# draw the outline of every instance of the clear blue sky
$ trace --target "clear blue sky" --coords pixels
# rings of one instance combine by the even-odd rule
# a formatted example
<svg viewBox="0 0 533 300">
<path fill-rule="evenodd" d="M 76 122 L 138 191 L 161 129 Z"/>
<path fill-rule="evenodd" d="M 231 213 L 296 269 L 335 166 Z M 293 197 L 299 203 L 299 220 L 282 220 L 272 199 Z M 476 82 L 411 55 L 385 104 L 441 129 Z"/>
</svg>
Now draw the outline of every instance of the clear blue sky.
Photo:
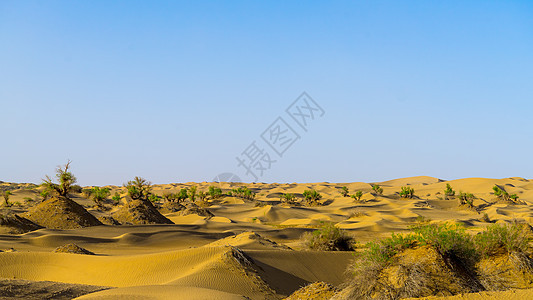
<svg viewBox="0 0 533 300">
<path fill-rule="evenodd" d="M 303 1 L 0 1 L 0 118 L 2 137 L 0 152 L 0 181 L 36 182 L 71 158 L 74 172 L 82 185 L 121 184 L 138 175 L 157 183 L 208 181 L 221 172 L 233 172 L 246 181 L 252 181 L 235 160 L 253 141 L 261 142 L 260 134 L 279 116 L 287 118 L 285 110 L 304 90 L 325 110 L 324 116 L 313 121 L 297 142 L 258 180 L 263 182 L 378 181 L 407 176 L 427 175 L 447 179 L 470 177 L 533 177 L 532 141 L 533 118 L 533 2 L 527 1 Z"/>
</svg>

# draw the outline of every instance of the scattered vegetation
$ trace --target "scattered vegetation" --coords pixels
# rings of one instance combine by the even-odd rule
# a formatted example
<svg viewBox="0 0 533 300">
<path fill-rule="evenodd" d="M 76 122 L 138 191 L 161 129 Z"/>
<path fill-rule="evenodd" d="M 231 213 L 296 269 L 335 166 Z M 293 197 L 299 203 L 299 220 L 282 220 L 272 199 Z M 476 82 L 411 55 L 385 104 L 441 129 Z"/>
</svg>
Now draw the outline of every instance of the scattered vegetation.
<svg viewBox="0 0 533 300">
<path fill-rule="evenodd" d="M 178 195 L 175 193 L 174 193 L 167 192 L 163 193 L 162 197 L 168 202 L 174 202 L 176 199 Z"/>
<path fill-rule="evenodd" d="M 255 199 L 255 197 L 256 193 L 252 192 L 251 190 L 246 187 L 238 187 L 240 188 L 232 189 L 229 193 L 229 195 L 232 196 L 246 200 L 251 200 Z"/>
<path fill-rule="evenodd" d="M 188 197 L 188 193 L 189 193 L 187 188 L 182 188 L 178 194 L 177 195 L 175 199 L 179 203 L 187 199 Z"/>
<path fill-rule="evenodd" d="M 383 193 L 383 188 L 380 186 L 376 184 L 372 186 L 372 188 L 375 194 L 378 195 L 382 195 Z"/>
<path fill-rule="evenodd" d="M 476 248 L 481 256 L 486 257 L 500 253 L 503 249 L 508 254 L 515 252 L 524 253 L 528 251 L 530 239 L 525 229 L 523 224 L 513 223 L 511 224 L 494 224 L 487 227 L 486 230 L 475 236 Z"/>
<path fill-rule="evenodd" d="M 340 190 L 341 195 L 344 197 L 349 197 L 349 191 L 347 187 L 346 186 L 342 186 Z"/>
<path fill-rule="evenodd" d="M 354 195 L 353 193 L 351 196 L 354 200 L 359 201 L 360 201 L 362 196 L 363 196 L 363 192 L 361 191 L 356 191 Z"/>
<path fill-rule="evenodd" d="M 305 243 L 306 247 L 311 250 L 326 251 L 353 251 L 355 243 L 354 238 L 349 235 L 344 231 L 336 226 L 332 223 L 324 223 L 320 228 L 316 230 L 311 233 L 304 234 L 303 238 Z"/>
<path fill-rule="evenodd" d="M 70 160 L 62 167 L 57 167 L 56 172 L 56 177 L 59 183 L 54 183 L 51 177 L 47 175 L 43 181 L 42 185 L 51 193 L 55 193 L 60 197 L 69 198 L 69 194 L 72 190 L 73 186 L 77 180 L 75 176 L 69 171 L 71 162 Z"/>
<path fill-rule="evenodd" d="M 411 200 L 414 196 L 415 191 L 414 190 L 412 187 L 404 186 L 402 186 L 401 189 L 400 194 L 399 192 L 400 197 L 405 198 L 411 198 Z"/>
<path fill-rule="evenodd" d="M 149 197 L 151 193 L 152 187 L 152 183 L 143 178 L 136 176 L 133 181 L 128 181 L 128 183 L 124 185 L 126 188 L 128 192 L 129 197 L 134 200 L 136 200 L 149 201 Z"/>
<path fill-rule="evenodd" d="M 198 193 L 198 197 L 201 201 L 205 201 L 206 197 L 207 199 L 208 193 L 203 191 L 199 191 Z"/>
</svg>

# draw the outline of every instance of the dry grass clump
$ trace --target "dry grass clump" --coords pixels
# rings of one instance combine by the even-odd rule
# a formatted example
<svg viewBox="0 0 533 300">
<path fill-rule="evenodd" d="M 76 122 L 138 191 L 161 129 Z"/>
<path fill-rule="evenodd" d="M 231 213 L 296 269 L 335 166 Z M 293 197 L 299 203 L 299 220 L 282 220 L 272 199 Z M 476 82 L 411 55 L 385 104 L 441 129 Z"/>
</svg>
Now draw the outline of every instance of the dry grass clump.
<svg viewBox="0 0 533 300">
<path fill-rule="evenodd" d="M 492 225 L 482 232 L 474 236 L 465 232 L 464 228 L 458 225 L 421 223 L 412 227 L 409 234 L 394 234 L 389 238 L 367 244 L 365 251 L 358 255 L 351 268 L 354 277 L 334 299 L 396 299 L 408 297 L 442 296 L 468 292 L 487 290 L 499 290 L 517 287 L 522 288 L 533 286 L 533 262 L 529 254 L 530 228 L 522 224 Z"/>
<path fill-rule="evenodd" d="M 307 249 L 321 251 L 353 251 L 354 249 L 355 242 L 353 237 L 349 235 L 343 230 L 337 227 L 332 223 L 324 223 L 320 228 L 310 233 L 306 233 L 303 237 L 304 243 Z"/>
<path fill-rule="evenodd" d="M 58 247 L 52 252 L 57 253 L 69 253 L 76 254 L 91 255 L 95 255 L 94 253 L 77 245 L 73 243 L 71 243 Z"/>
<path fill-rule="evenodd" d="M 331 285 L 327 283 L 323 282 L 313 282 L 301 288 L 294 292 L 288 297 L 283 300 L 327 300 L 331 298 L 339 290 Z"/>
</svg>

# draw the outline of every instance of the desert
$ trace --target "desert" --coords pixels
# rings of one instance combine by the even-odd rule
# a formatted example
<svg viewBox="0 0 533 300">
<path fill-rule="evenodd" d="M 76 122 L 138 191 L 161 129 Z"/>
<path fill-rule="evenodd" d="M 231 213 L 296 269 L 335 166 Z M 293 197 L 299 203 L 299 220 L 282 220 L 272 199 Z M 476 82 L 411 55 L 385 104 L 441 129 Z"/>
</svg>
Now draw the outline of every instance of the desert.
<svg viewBox="0 0 533 300">
<path fill-rule="evenodd" d="M 485 178 L 470 178 L 447 181 L 431 177 L 421 176 L 370 183 L 253 183 L 217 182 L 153 184 L 139 176 L 122 186 L 77 186 L 68 164 L 57 169 L 57 181 L 49 178 L 42 184 L 0 183 L 4 198 L 0 231 L 0 276 L 2 280 L 2 295 L 32 299 L 50 298 L 63 299 L 263 299 L 393 299 L 440 296 L 449 299 L 481 299 L 485 296 L 500 299 L 529 297 L 533 275 L 530 239 L 533 214 L 529 207 L 533 198 L 533 181 L 522 178 L 489 179 Z M 495 240 L 475 239 L 485 232 L 497 233 L 484 236 Z M 482 243 L 470 249 L 466 242 Z M 473 263 L 471 258 L 485 252 Z"/>
</svg>

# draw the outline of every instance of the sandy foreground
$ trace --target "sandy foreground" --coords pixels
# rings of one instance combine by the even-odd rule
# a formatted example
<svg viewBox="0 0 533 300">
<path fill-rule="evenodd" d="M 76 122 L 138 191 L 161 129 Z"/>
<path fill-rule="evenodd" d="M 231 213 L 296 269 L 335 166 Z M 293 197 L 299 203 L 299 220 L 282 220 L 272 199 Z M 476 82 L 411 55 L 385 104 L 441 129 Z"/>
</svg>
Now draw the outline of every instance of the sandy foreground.
<svg viewBox="0 0 533 300">
<path fill-rule="evenodd" d="M 384 187 L 383 195 L 374 195 L 370 183 L 331 183 L 283 184 L 191 183 L 154 185 L 153 193 L 160 195 L 194 185 L 205 192 L 210 185 L 219 186 L 225 191 L 244 185 L 257 193 L 256 202 L 230 197 L 208 201 L 204 206 L 215 216 L 210 218 L 195 214 L 183 215 L 176 212 L 163 214 L 175 224 L 141 225 L 104 225 L 66 230 L 45 228 L 22 234 L 0 234 L 0 278 L 0 296 L 15 295 L 17 287 L 27 291 L 33 288 L 35 293 L 28 292 L 25 298 L 38 299 L 45 295 L 55 295 L 66 300 L 81 294 L 80 299 L 281 299 L 310 283 L 321 281 L 339 287 L 350 275 L 345 271 L 354 257 L 353 252 L 332 252 L 304 251 L 301 236 L 326 221 L 348 231 L 361 243 L 388 236 L 393 232 L 404 232 L 420 218 L 464 224 L 469 230 L 478 231 L 490 224 L 484 215 L 488 216 L 491 222 L 514 221 L 533 223 L 533 211 L 529 208 L 533 199 L 533 181 L 520 178 L 495 179 L 473 178 L 445 181 L 430 177 L 413 177 L 377 183 Z M 282 204 L 279 197 L 283 193 L 292 193 L 298 196 L 308 189 L 314 189 L 322 194 L 321 206 L 311 207 Z M 490 292 L 453 296 L 445 299 L 533 299 L 533 290 L 513 290 L 502 292 Z M 448 182 L 455 190 L 472 193 L 477 197 L 474 203 L 477 209 L 460 206 L 457 201 L 443 199 L 443 192 Z M 35 198 L 39 190 L 13 189 L 12 202 L 20 202 L 21 206 L 11 207 L 12 212 L 22 214 L 32 207 L 24 198 Z M 519 196 L 523 204 L 497 203 L 491 189 L 495 184 Z M 72 198 L 97 218 L 112 214 L 116 208 L 106 211 L 98 210 L 92 202 L 78 194 Z M 73 243 L 97 254 L 85 255 L 53 252 L 58 246 Z M 351 194 L 360 189 L 364 193 L 360 202 L 339 193 L 340 186 L 347 186 Z M 415 189 L 415 199 L 403 199 L 398 196 L 401 186 L 409 186 Z M 124 187 L 109 186 L 112 192 L 118 191 L 124 193 Z M 0 187 L 13 186 L 17 184 L 1 183 Z"/>
</svg>

